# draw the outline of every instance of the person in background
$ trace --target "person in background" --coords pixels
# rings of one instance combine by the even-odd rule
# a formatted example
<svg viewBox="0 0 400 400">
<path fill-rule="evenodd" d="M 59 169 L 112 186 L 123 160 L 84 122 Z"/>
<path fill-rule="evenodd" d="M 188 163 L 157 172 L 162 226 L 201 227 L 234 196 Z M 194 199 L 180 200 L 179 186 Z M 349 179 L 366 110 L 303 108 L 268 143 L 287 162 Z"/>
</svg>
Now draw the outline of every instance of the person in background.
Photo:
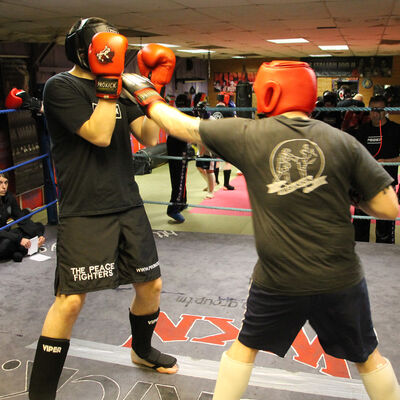
<svg viewBox="0 0 400 400">
<path fill-rule="evenodd" d="M 42 246 L 45 242 L 45 235 L 44 237 L 45 228 L 43 224 L 39 222 L 34 222 L 27 218 L 18 223 L 17 228 L 8 227 L 0 231 L 0 259 L 8 259 L 12 258 L 15 262 L 21 262 L 23 258 L 27 253 L 31 245 L 31 238 L 38 236 L 38 247 Z M 11 218 L 15 221 L 29 214 L 29 210 L 21 210 L 14 196 L 8 190 L 9 181 L 7 173 L 0 173 L 0 227 L 7 225 L 7 221 Z"/>
<path fill-rule="evenodd" d="M 345 112 L 342 123 L 341 128 L 344 131 L 352 135 L 352 136 L 356 136 L 358 130 L 360 126 L 369 121 L 369 112 L 365 111 L 354 111 L 350 110 Z M 345 107 L 365 107 L 363 99 L 363 94 L 357 93 L 353 98 L 349 100 L 345 100 Z"/>
<path fill-rule="evenodd" d="M 400 162 L 400 125 L 388 119 L 385 114 L 386 100 L 382 95 L 375 95 L 370 100 L 369 105 L 372 109 L 370 112 L 370 121 L 360 126 L 354 135 L 378 162 L 389 162 L 391 163 Z M 395 220 L 377 220 L 375 228 L 376 242 L 394 244 L 395 242 Z M 355 240 L 358 241 L 368 242 L 370 238 L 370 220 L 354 218 L 353 223 L 355 231 Z M 393 166 L 383 166 L 393 179 L 392 187 L 395 187 L 398 183 L 398 165 Z M 364 216 L 367 214 L 362 210 L 356 207 L 354 214 Z"/>
<path fill-rule="evenodd" d="M 219 93 L 217 96 L 217 101 L 216 108 L 231 107 L 235 107 L 234 103 L 229 93 Z M 223 161 L 224 186 L 224 190 L 233 190 L 236 188 L 230 184 L 230 178 L 231 174 L 232 166 L 229 162 Z M 211 115 L 213 119 L 232 118 L 236 117 L 236 112 L 232 110 L 215 110 Z M 218 177 L 219 173 L 219 161 L 216 166 L 216 181 L 219 185 Z"/>
<path fill-rule="evenodd" d="M 217 158 L 213 153 L 206 148 L 206 146 L 200 145 L 196 148 L 198 148 L 197 156 L 200 160 L 196 159 L 196 166 L 203 179 L 205 180 L 207 186 L 202 190 L 207 192 L 204 199 L 212 199 L 214 196 L 214 192 L 216 184 L 216 178 L 215 173 L 217 161 L 208 161 L 207 159 Z M 210 114 L 207 110 L 207 102 L 205 94 L 200 92 L 194 96 L 193 107 L 193 112 L 195 117 L 206 120 L 212 118 Z"/>
<path fill-rule="evenodd" d="M 322 121 L 336 128 L 340 129 L 342 120 L 341 112 L 337 111 L 327 111 L 318 111 L 313 114 L 312 118 Z M 333 108 L 337 106 L 337 94 L 331 91 L 324 91 L 322 99 L 322 104 L 318 104 L 319 107 Z"/>
<path fill-rule="evenodd" d="M 187 157 L 187 143 L 176 138 L 174 136 L 168 135 L 166 143 L 168 156 L 181 157 L 183 158 L 178 160 L 173 159 L 169 159 L 168 162 L 171 186 L 171 191 L 170 204 L 167 208 L 167 215 L 179 223 L 183 223 L 185 219 L 181 212 L 187 208 L 187 192 L 186 183 L 188 163 Z M 176 97 L 175 104 L 177 108 L 187 108 L 191 106 L 191 102 L 189 98 L 186 94 L 180 94 Z M 193 116 L 192 111 L 186 111 L 185 113 Z"/>
</svg>

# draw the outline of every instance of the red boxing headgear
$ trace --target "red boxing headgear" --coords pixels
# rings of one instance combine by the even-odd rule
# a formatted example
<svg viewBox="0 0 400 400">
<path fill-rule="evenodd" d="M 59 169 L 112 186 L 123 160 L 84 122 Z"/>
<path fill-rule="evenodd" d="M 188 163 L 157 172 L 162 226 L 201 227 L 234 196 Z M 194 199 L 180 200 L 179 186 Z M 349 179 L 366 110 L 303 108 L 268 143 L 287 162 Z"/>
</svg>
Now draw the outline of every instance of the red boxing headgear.
<svg viewBox="0 0 400 400">
<path fill-rule="evenodd" d="M 314 108 L 317 98 L 317 86 L 315 73 L 308 63 L 297 61 L 290 61 L 276 60 L 271 62 L 262 64 L 257 73 L 253 86 L 257 99 L 257 113 L 269 116 L 278 115 L 290 111 L 302 111 L 309 114 Z"/>
</svg>

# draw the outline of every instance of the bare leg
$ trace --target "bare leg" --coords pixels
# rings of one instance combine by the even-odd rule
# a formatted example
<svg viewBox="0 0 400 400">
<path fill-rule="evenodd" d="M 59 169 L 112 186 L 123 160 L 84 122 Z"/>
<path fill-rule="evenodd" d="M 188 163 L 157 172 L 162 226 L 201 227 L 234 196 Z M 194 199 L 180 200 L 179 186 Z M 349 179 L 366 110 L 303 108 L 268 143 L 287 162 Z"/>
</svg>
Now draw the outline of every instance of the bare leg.
<svg viewBox="0 0 400 400">
<path fill-rule="evenodd" d="M 202 177 L 205 181 L 207 185 L 207 187 L 202 191 L 208 191 L 208 183 L 207 174 L 205 170 L 203 168 L 197 167 L 198 170 Z"/>
<path fill-rule="evenodd" d="M 85 302 L 86 294 L 77 294 L 75 295 L 57 295 L 53 304 L 50 308 L 46 317 L 42 330 L 42 336 L 61 339 L 70 339 L 71 335 L 72 329 Z"/>
<path fill-rule="evenodd" d="M 215 187 L 215 175 L 213 170 L 207 170 L 207 176 L 208 192 L 207 197 L 212 198 Z"/>
</svg>

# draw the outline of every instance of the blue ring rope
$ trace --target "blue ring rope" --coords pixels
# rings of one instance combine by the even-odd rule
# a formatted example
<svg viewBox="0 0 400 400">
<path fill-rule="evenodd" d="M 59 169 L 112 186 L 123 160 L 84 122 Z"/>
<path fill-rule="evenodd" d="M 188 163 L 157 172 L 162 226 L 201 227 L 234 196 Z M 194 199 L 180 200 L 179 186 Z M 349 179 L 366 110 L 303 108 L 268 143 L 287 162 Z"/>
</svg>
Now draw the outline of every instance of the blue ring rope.
<svg viewBox="0 0 400 400">
<path fill-rule="evenodd" d="M 33 215 L 51 206 L 57 202 L 59 200 L 54 200 L 46 205 L 41 207 L 22 217 L 5 225 L 2 227 L 0 227 L 0 231 L 8 228 L 11 226 L 20 222 L 31 217 Z"/>
<path fill-rule="evenodd" d="M 9 227 L 29 218 L 33 215 L 57 203 L 57 199 L 43 206 L 21 218 L 7 224 L 0 228 L 0 231 L 9 228 Z M 246 209 L 230 207 L 225 207 L 209 206 L 186 204 L 190 207 L 210 209 L 244 212 L 252 212 L 252 209 Z M 30 163 L 37 161 L 46 157 L 50 158 L 48 153 L 42 155 L 0 171 L 2 173 L 10 171 Z M 327 110 L 331 111 L 338 110 L 353 111 L 353 109 L 357 111 L 371 110 L 371 108 L 355 107 L 344 107 L 334 108 L 318 107 L 314 110 Z M 225 161 L 221 159 L 216 158 L 186 157 L 185 159 L 191 160 L 212 161 Z M 153 158 L 181 160 L 185 157 L 169 156 L 160 156 L 154 155 Z M 362 219 L 379 220 L 379 218 L 368 216 L 364 216 L 352 215 L 352 218 L 357 219 Z M 143 201 L 145 204 L 173 205 L 173 203 L 167 202 Z M 236 109 L 244 111 L 256 111 L 256 108 L 244 107 L 237 107 Z M 217 108 L 207 108 L 207 110 L 221 110 L 223 109 L 232 110 L 232 107 L 219 107 Z M 384 110 L 400 111 L 400 107 L 386 107 Z M 148 155 L 134 153 L 133 157 L 139 157 L 149 158 Z M 0 114 L 17 111 L 19 110 L 10 109 L 8 110 L 0 110 Z M 50 173 L 54 187 L 56 188 L 54 176 L 50 167 Z M 386 163 L 382 162 L 381 165 L 400 165 L 400 163 Z M 191 111 L 193 108 L 182 108 L 181 111 Z M 395 220 L 400 220 L 400 218 L 396 218 Z"/>
<path fill-rule="evenodd" d="M 190 204 L 184 204 L 189 207 L 196 208 L 203 208 L 207 209 L 224 210 L 230 211 L 247 212 L 252 212 L 252 209 L 237 208 L 229 207 L 209 206 Z M 151 201 L 143 200 L 143 203 L 147 204 L 164 205 L 175 205 L 176 203 L 169 202 Z M 381 220 L 378 218 L 370 216 L 352 215 L 351 214 L 351 218 L 358 219 Z M 400 220 L 400 218 L 396 218 L 395 221 Z M 395 220 L 390 220 L 393 221 Z"/>
<path fill-rule="evenodd" d="M 31 163 L 49 156 L 49 155 L 47 152 L 46 154 L 39 156 L 35 158 L 21 163 L 5 169 L 4 170 L 0 170 L 0 173 L 2 173 L 10 171 L 25 165 Z"/>
</svg>

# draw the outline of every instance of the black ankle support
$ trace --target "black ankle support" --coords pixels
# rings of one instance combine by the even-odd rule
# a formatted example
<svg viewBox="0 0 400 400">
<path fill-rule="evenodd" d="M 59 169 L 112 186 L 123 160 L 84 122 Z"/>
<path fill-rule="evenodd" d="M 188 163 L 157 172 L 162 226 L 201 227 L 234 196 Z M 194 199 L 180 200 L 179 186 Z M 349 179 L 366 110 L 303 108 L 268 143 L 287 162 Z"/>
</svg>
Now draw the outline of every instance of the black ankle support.
<svg viewBox="0 0 400 400">
<path fill-rule="evenodd" d="M 151 349 L 151 341 L 154 330 L 156 325 L 160 310 L 157 310 L 157 312 L 153 314 L 141 316 L 134 315 L 130 311 L 129 315 L 131 327 L 132 337 L 132 347 L 136 354 L 140 357 L 145 359 L 150 353 Z"/>
<path fill-rule="evenodd" d="M 224 186 L 228 186 L 229 184 L 230 177 L 231 173 L 231 170 L 224 170 Z"/>
<path fill-rule="evenodd" d="M 219 168 L 215 168 L 214 171 L 215 176 L 216 180 L 216 183 L 219 184 Z"/>
<path fill-rule="evenodd" d="M 69 339 L 57 339 L 41 336 L 40 336 L 37 347 L 30 380 L 29 391 L 29 400 L 54 400 L 56 397 L 56 393 L 59 380 L 69 348 Z"/>
</svg>

